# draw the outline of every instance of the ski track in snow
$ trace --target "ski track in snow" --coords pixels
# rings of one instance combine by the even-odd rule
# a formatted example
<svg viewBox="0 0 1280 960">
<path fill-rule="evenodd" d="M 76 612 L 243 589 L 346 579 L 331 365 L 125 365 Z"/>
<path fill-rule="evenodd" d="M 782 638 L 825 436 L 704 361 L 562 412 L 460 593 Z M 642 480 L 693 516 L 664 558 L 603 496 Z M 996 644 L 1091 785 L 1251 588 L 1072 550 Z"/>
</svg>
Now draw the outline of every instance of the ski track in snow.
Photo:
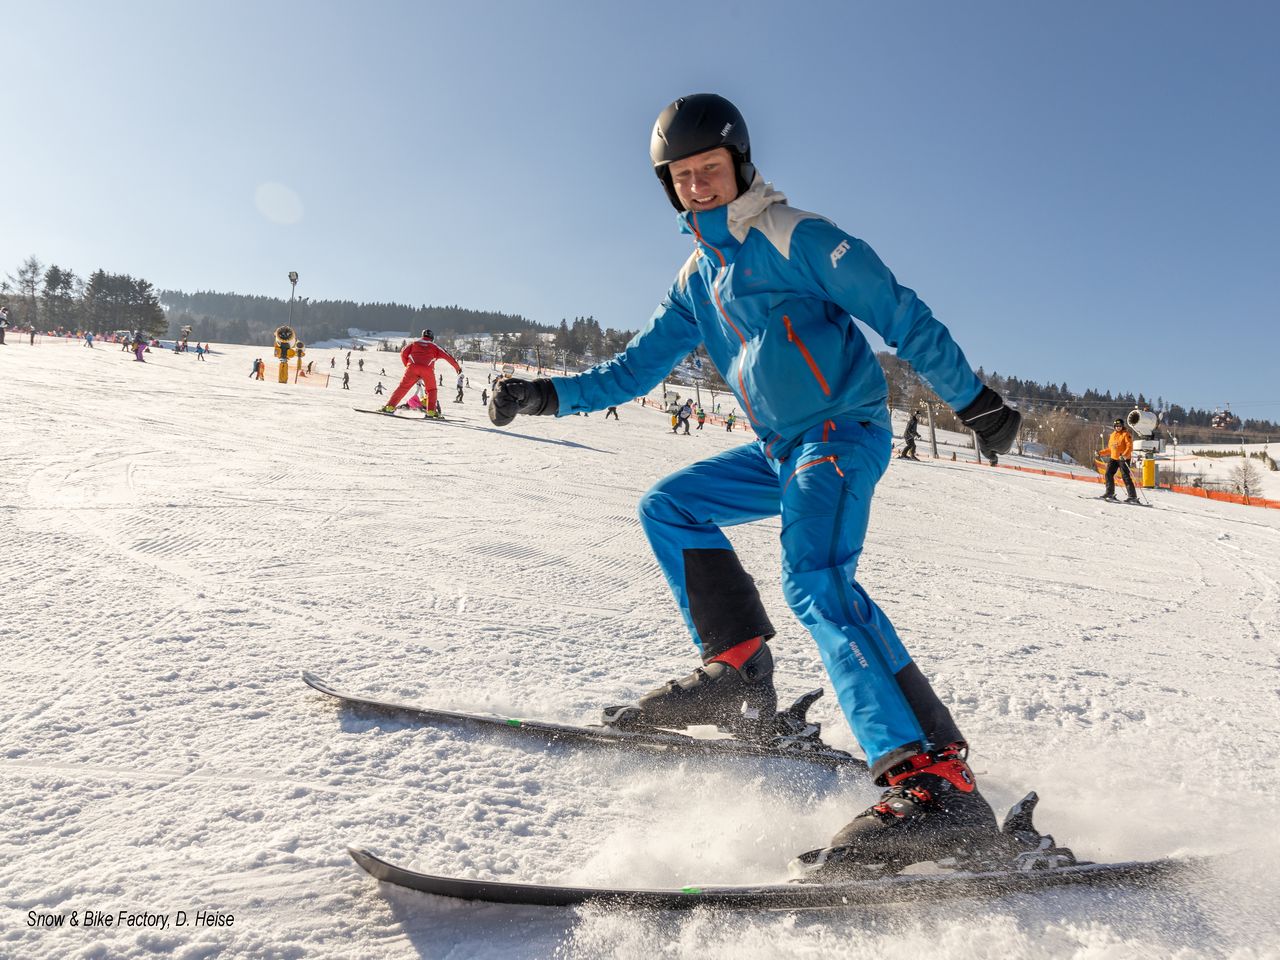
<svg viewBox="0 0 1280 960">
<path fill-rule="evenodd" d="M 777 880 L 791 855 L 821 843 L 878 794 L 863 780 L 774 761 L 677 760 L 541 746 L 538 742 L 371 717 L 337 707 L 297 679 L 304 667 L 350 691 L 451 708 L 582 722 L 693 666 L 690 646 L 635 516 L 637 498 L 657 477 L 748 437 L 714 428 L 675 438 L 659 412 L 627 404 L 621 418 L 522 418 L 507 431 L 491 430 L 477 399 L 489 368 L 471 364 L 466 404 L 443 406 L 460 424 L 379 421 L 350 408 L 375 405 L 373 372 L 352 371 L 352 391 L 249 381 L 255 347 L 219 347 L 206 363 L 155 350 L 144 367 L 109 345 L 11 340 L 1 352 L 0 641 L 8 671 L 0 729 L 0 957 L 569 957 L 1278 957 L 1274 904 L 1275 784 L 1280 781 L 1280 513 L 1153 493 L 1153 511 L 1079 500 L 1081 484 L 955 462 L 893 463 L 880 485 L 859 578 L 890 615 L 970 738 L 984 791 L 1000 812 L 1030 788 L 1043 796 L 1037 822 L 1085 857 L 1107 860 L 1224 852 L 1221 875 L 1180 892 L 1062 890 L 995 901 L 829 914 L 633 914 L 596 907 L 565 911 L 455 903 L 379 885 L 354 867 L 343 845 L 356 842 L 404 865 L 469 877 L 639 886 Z M 826 682 L 815 649 L 781 601 L 776 520 L 730 532 L 773 613 L 780 697 L 788 699 Z M 234 912 L 231 929 L 29 929 L 26 912 L 204 909 Z M 834 745 L 854 746 L 830 696 L 813 708 Z"/>
</svg>

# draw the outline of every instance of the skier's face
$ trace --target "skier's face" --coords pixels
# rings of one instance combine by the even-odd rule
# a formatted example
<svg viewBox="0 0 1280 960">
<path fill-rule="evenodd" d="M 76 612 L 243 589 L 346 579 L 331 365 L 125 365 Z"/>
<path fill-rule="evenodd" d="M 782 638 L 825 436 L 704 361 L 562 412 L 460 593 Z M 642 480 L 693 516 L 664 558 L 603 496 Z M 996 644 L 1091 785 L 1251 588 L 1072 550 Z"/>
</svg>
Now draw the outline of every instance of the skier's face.
<svg viewBox="0 0 1280 960">
<path fill-rule="evenodd" d="M 737 197 L 737 184 L 733 160 L 727 148 L 720 147 L 670 164 L 669 171 L 676 193 L 685 209 L 696 212 L 714 209 L 729 203 Z"/>
</svg>

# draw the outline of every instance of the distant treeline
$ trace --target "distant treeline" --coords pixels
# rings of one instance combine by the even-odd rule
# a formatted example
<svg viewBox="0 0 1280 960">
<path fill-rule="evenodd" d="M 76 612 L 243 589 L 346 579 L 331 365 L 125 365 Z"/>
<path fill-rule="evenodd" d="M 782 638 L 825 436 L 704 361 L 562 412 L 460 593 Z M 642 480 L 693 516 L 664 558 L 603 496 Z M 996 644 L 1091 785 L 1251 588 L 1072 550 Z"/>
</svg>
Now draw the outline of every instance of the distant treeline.
<svg viewBox="0 0 1280 960">
<path fill-rule="evenodd" d="M 41 330 L 92 330 L 98 332 L 117 330 L 140 330 L 155 337 L 165 331 L 166 319 L 153 286 L 149 281 L 126 274 L 112 274 L 98 268 L 85 279 L 72 270 L 53 264 L 46 266 L 35 256 L 30 256 L 0 283 L 0 306 L 9 306 L 9 323 L 17 327 L 35 327 Z"/>
<path fill-rule="evenodd" d="M 1065 453 L 1081 464 L 1091 462 L 1115 419 L 1124 417 L 1135 408 L 1163 411 L 1162 436 L 1176 439 L 1180 443 L 1226 443 L 1235 440 L 1257 442 L 1280 437 L 1280 425 L 1268 420 L 1249 419 L 1229 431 L 1212 427 L 1216 411 L 1188 408 L 1175 403 L 1166 404 L 1164 398 L 1089 389 L 1076 393 L 1065 384 L 1043 384 L 993 372 L 988 374 L 980 367 L 976 372 L 980 379 L 1021 411 L 1024 421 L 1020 442 L 1034 441 L 1042 445 L 1051 458 Z M 890 406 L 905 409 L 917 408 L 922 402 L 938 403 L 937 396 L 912 369 L 909 363 L 886 351 L 878 355 L 890 388 Z M 965 432 L 965 428 L 945 405 L 938 406 L 935 418 L 938 428 Z"/>
<path fill-rule="evenodd" d="M 490 332 L 516 333 L 544 329 L 525 317 L 460 307 L 414 306 L 395 303 L 360 303 L 351 301 L 299 298 L 292 304 L 292 324 L 306 342 L 347 338 L 349 328 L 371 331 L 402 331 L 414 333 L 425 328 L 461 336 Z M 161 290 L 160 299 L 168 313 L 170 334 L 190 325 L 192 339 L 229 343 L 261 344 L 270 342 L 276 328 L 290 322 L 290 303 L 288 299 L 204 291 L 190 293 L 174 290 Z"/>
</svg>

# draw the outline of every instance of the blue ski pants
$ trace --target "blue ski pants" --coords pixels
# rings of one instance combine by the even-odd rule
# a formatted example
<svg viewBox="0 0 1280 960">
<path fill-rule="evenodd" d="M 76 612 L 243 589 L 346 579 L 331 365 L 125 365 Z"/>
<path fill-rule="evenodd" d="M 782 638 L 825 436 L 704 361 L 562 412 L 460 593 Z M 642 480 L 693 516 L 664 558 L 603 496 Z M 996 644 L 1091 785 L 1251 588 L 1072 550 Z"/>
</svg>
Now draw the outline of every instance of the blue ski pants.
<svg viewBox="0 0 1280 960">
<path fill-rule="evenodd" d="M 872 494 L 890 459 L 892 437 L 887 431 L 868 423 L 833 420 L 806 433 L 782 461 L 769 457 L 760 441 L 736 448 L 694 464 L 661 480 L 643 496 L 639 508 L 642 525 L 704 661 L 749 638 L 775 634 L 752 579 L 743 569 L 721 528 L 779 515 L 783 591 L 788 605 L 814 638 L 844 714 L 877 779 L 913 754 L 963 740 L 951 717 L 911 659 L 888 618 L 854 578 L 867 529 Z"/>
</svg>

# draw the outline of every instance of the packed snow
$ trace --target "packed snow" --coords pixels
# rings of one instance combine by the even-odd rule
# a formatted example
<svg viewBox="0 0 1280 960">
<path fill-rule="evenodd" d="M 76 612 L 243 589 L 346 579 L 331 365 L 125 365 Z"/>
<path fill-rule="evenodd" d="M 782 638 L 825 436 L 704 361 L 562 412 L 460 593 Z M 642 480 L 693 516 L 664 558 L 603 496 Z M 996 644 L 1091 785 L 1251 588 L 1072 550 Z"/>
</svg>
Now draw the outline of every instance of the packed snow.
<svg viewBox="0 0 1280 960">
<path fill-rule="evenodd" d="M 490 427 L 478 398 L 492 368 L 467 364 L 470 388 L 457 406 L 450 369 L 440 393 L 451 423 L 381 419 L 353 411 L 378 405 L 374 383 L 393 388 L 401 368 L 395 353 L 353 353 L 350 391 L 340 389 L 345 351 L 310 352 L 329 383 L 275 384 L 270 348 L 216 345 L 208 360 L 154 349 L 141 364 L 112 344 L 45 339 L 33 346 L 12 333 L 1 351 L 0 644 L 7 669 L 0 729 L 0 956 L 17 958 L 264 957 L 603 957 L 1256 958 L 1280 956 L 1274 864 L 1280 755 L 1280 512 L 1151 492 L 1152 510 L 1089 501 L 1095 486 L 946 459 L 892 463 L 879 488 L 860 574 L 968 734 L 982 790 L 1001 812 L 1031 788 L 1042 795 L 1037 824 L 1090 860 L 1218 855 L 1209 875 L 1165 890 L 1059 890 L 992 900 L 821 913 L 522 908 L 447 901 L 376 883 L 349 859 L 347 843 L 424 871 L 503 880 L 653 886 L 783 880 L 788 858 L 823 842 L 879 794 L 866 780 L 784 761 L 673 759 L 554 747 L 519 737 L 375 718 L 340 707 L 299 681 L 305 668 L 349 691 L 457 709 L 581 722 L 695 666 L 694 654 L 636 520 L 636 500 L 657 477 L 749 437 L 717 426 L 674 437 L 661 411 L 624 404 L 620 417 L 521 418 L 503 431 Z M 774 615 L 779 693 L 786 700 L 826 681 L 814 647 L 781 600 L 776 520 L 730 532 Z M 813 708 L 832 744 L 856 748 L 830 697 Z M 84 925 L 85 913 L 166 916 L 168 927 Z M 268 359 L 267 381 L 249 379 L 252 358 Z"/>
</svg>

